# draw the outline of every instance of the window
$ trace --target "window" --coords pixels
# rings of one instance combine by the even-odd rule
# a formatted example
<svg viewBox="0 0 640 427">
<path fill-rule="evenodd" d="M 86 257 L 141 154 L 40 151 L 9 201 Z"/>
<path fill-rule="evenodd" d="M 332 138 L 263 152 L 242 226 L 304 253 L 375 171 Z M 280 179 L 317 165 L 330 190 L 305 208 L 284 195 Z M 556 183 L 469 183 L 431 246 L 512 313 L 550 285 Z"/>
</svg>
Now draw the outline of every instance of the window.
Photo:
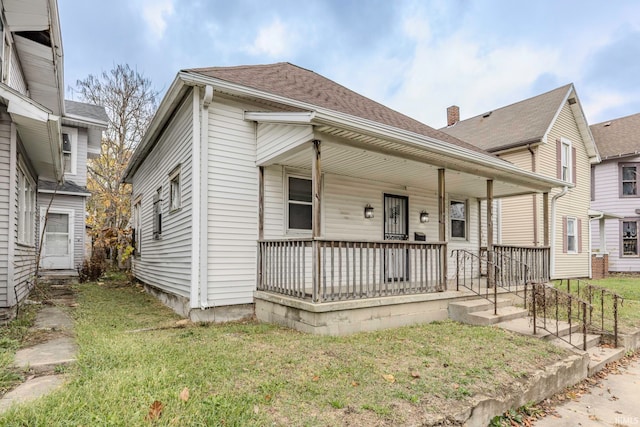
<svg viewBox="0 0 640 427">
<path fill-rule="evenodd" d="M 34 181 L 25 173 L 21 166 L 17 168 L 18 192 L 17 221 L 18 235 L 18 243 L 29 245 L 34 245 L 35 223 L 35 194 L 36 194 Z"/>
<path fill-rule="evenodd" d="M 133 216 L 132 244 L 134 251 L 134 256 L 138 257 L 141 253 L 141 238 L 142 234 L 141 221 L 141 197 L 138 197 L 134 203 Z"/>
<path fill-rule="evenodd" d="M 72 154 L 70 138 L 68 133 L 62 133 L 63 141 L 63 146 L 62 150 L 63 156 L 63 165 L 64 173 L 71 173 L 72 167 L 71 169 L 72 164 L 71 157 Z"/>
<path fill-rule="evenodd" d="M 161 236 L 162 232 L 162 211 L 161 207 L 162 203 L 162 187 L 157 189 L 157 190 L 153 200 L 153 237 L 155 240 L 159 240 Z"/>
<path fill-rule="evenodd" d="M 622 256 L 639 256 L 638 247 L 638 222 L 640 222 L 640 219 L 634 218 L 629 218 L 621 220 L 621 250 Z"/>
<path fill-rule="evenodd" d="M 450 201 L 450 206 L 451 238 L 461 238 L 466 239 L 467 223 L 467 216 L 466 201 Z"/>
<path fill-rule="evenodd" d="M 619 193 L 620 197 L 637 197 L 639 196 L 637 188 L 637 175 L 639 163 L 620 163 L 619 166 Z"/>
<path fill-rule="evenodd" d="M 169 188 L 169 195 L 170 201 L 169 205 L 170 209 L 170 212 L 177 210 L 181 207 L 181 191 L 180 172 L 181 170 L 179 165 L 170 173 L 169 178 L 170 183 Z"/>
<path fill-rule="evenodd" d="M 566 245 L 568 253 L 577 253 L 577 229 L 576 222 L 577 222 L 575 218 L 566 218 Z"/>
<path fill-rule="evenodd" d="M 64 173 L 75 175 L 77 172 L 77 137 L 78 139 L 77 129 L 71 128 L 62 128 L 62 143 L 63 165 Z"/>
<path fill-rule="evenodd" d="M 300 177 L 288 176 L 287 180 L 288 202 L 287 200 L 288 229 L 293 230 L 312 230 L 312 180 Z"/>
<path fill-rule="evenodd" d="M 561 176 L 560 178 L 564 181 L 571 181 L 571 145 L 570 141 L 561 138 Z"/>
</svg>

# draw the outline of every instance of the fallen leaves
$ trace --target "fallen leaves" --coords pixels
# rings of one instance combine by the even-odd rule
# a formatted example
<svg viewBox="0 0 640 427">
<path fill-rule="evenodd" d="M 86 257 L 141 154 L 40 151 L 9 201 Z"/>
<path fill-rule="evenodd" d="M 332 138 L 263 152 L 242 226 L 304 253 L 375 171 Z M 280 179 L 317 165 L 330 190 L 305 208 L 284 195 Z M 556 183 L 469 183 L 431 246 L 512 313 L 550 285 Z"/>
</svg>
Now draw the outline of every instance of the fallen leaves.
<svg viewBox="0 0 640 427">
<path fill-rule="evenodd" d="M 179 393 L 179 397 L 183 402 L 187 402 L 189 400 L 190 394 L 189 389 L 188 387 L 184 387 L 182 391 Z"/>
<path fill-rule="evenodd" d="M 382 376 L 387 382 L 391 383 L 395 383 L 396 380 L 394 376 L 390 374 L 383 374 Z"/>
<path fill-rule="evenodd" d="M 412 378 L 421 378 L 420 374 L 418 373 L 420 372 L 413 370 L 415 371 L 411 371 L 410 374 Z"/>
<path fill-rule="evenodd" d="M 151 405 L 148 413 L 145 419 L 149 421 L 154 421 L 160 418 L 161 415 L 164 408 L 164 406 L 161 402 L 156 400 Z"/>
</svg>

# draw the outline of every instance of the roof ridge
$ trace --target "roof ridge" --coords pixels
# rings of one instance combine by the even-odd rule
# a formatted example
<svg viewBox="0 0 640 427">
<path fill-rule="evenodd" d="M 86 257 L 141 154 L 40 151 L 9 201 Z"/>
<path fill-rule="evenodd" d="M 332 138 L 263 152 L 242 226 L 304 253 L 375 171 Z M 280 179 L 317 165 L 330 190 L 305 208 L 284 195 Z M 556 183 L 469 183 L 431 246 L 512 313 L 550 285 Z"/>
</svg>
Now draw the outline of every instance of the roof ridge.
<svg viewBox="0 0 640 427">
<path fill-rule="evenodd" d="M 611 123 L 620 121 L 625 120 L 631 118 L 635 116 L 640 116 L 640 112 L 636 113 L 635 113 L 624 116 L 611 119 L 605 120 L 601 122 L 590 125 L 590 127 L 593 127 L 605 124 L 611 122 Z"/>
<path fill-rule="evenodd" d="M 552 93 L 558 91 L 561 89 L 568 88 L 573 85 L 573 83 L 569 83 L 564 85 L 540 94 L 518 101 L 493 109 L 488 110 L 484 112 L 460 121 L 458 122 L 462 122 L 486 115 L 488 113 L 493 113 L 497 111 L 504 110 L 511 107 L 533 101 L 542 97 L 547 96 Z"/>
</svg>

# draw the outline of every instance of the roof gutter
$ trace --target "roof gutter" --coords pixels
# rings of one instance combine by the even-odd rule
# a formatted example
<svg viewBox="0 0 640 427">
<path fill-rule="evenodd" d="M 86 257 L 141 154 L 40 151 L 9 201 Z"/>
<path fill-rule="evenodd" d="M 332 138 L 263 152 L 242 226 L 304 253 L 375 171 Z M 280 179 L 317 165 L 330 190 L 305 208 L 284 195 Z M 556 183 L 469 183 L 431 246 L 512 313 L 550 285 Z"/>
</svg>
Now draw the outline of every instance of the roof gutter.
<svg viewBox="0 0 640 427">
<path fill-rule="evenodd" d="M 270 100 L 284 104 L 315 111 L 315 120 L 322 123 L 331 124 L 369 134 L 373 133 L 386 139 L 394 140 L 407 145 L 424 149 L 426 148 L 435 153 L 457 160 L 477 165 L 488 166 L 501 172 L 521 178 L 520 181 L 530 186 L 536 186 L 542 191 L 566 185 L 563 181 L 545 177 L 525 171 L 499 158 L 461 147 L 440 140 L 369 120 L 280 96 L 222 80 L 188 72 L 180 71 L 176 79 L 182 80 L 187 84 L 200 86 L 208 84 L 237 94 Z"/>
<path fill-rule="evenodd" d="M 63 60 L 63 48 L 60 22 L 58 9 L 57 0 L 48 0 L 49 7 L 50 31 L 52 39 L 52 44 L 54 68 L 56 75 L 56 82 L 59 95 L 59 110 L 61 115 L 64 113 L 64 83 Z"/>
</svg>

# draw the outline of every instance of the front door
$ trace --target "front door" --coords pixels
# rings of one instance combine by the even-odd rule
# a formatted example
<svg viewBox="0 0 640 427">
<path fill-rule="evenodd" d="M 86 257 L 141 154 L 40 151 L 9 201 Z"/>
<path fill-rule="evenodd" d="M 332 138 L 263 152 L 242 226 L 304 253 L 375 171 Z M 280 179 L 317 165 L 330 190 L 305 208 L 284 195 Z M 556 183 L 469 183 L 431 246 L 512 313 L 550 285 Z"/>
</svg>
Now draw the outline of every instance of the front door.
<svg viewBox="0 0 640 427">
<path fill-rule="evenodd" d="M 384 194 L 384 240 L 399 240 L 404 241 L 408 240 L 408 197 L 395 195 Z M 385 258 L 384 262 L 385 272 L 385 276 L 388 281 L 402 281 L 408 279 L 408 254 L 406 249 L 400 248 L 387 248 L 385 251 Z"/>
<path fill-rule="evenodd" d="M 69 212 L 54 212 L 50 211 L 47 216 L 40 264 L 43 269 L 73 269 L 73 230 L 72 226 L 73 222 L 73 214 Z"/>
</svg>

